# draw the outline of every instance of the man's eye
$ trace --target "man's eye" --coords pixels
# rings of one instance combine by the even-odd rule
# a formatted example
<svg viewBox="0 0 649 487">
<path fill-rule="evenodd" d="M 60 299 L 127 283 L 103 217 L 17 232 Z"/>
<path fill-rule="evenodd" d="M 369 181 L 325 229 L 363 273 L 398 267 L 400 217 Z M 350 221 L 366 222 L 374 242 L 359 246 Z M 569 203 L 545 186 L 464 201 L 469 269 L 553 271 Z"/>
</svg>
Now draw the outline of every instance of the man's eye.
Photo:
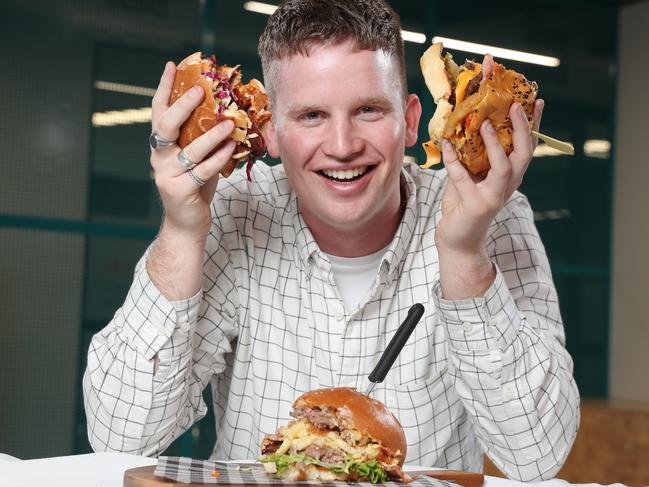
<svg viewBox="0 0 649 487">
<path fill-rule="evenodd" d="M 363 106 L 358 109 L 358 115 L 362 120 L 371 121 L 375 121 L 381 119 L 384 112 L 380 108 L 373 106 Z"/>
<path fill-rule="evenodd" d="M 303 117 L 307 120 L 315 120 L 319 118 L 320 117 L 320 113 L 316 111 L 311 111 L 306 113 L 305 113 Z"/>
</svg>

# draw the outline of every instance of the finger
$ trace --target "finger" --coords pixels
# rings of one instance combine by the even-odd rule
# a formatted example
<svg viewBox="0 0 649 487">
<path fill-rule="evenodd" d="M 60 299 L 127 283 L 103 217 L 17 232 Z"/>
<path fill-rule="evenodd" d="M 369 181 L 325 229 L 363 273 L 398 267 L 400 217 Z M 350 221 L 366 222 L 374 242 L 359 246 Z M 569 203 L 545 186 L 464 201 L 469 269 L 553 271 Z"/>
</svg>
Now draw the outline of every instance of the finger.
<svg viewBox="0 0 649 487">
<path fill-rule="evenodd" d="M 204 97 L 204 90 L 200 85 L 196 85 L 185 93 L 164 112 L 159 118 L 154 126 L 155 129 L 160 136 L 168 140 L 175 140 L 178 138 L 180 126 L 188 119 L 194 109 L 200 105 Z"/>
<path fill-rule="evenodd" d="M 519 103 L 513 103 L 509 112 L 513 127 L 513 133 L 512 140 L 514 149 L 510 156 L 516 172 L 524 172 L 531 159 L 534 150 L 530 124 L 522 107 Z"/>
<path fill-rule="evenodd" d="M 216 152 L 193 169 L 193 173 L 210 184 L 211 180 L 229 163 L 237 143 L 231 140 L 221 146 L 215 151 Z"/>
<path fill-rule="evenodd" d="M 183 149 L 186 156 L 193 162 L 197 164 L 201 164 L 203 160 L 214 148 L 223 143 L 227 139 L 234 129 L 234 123 L 230 120 L 225 120 L 206 132 L 206 133 L 197 138 Z M 175 166 L 177 174 L 185 171 L 181 164 Z"/>
<path fill-rule="evenodd" d="M 452 145 L 448 140 L 444 140 L 442 144 L 442 154 L 444 165 L 447 171 L 450 180 L 453 184 L 457 192 L 460 199 L 464 200 L 477 197 L 478 193 L 476 185 L 468 171 L 461 163 Z"/>
<path fill-rule="evenodd" d="M 490 188 L 496 193 L 503 193 L 508 186 L 512 175 L 512 164 L 501 144 L 500 140 L 490 120 L 486 119 L 482 124 L 480 128 L 480 133 L 485 144 L 490 165 L 490 169 L 485 180 Z"/>
<path fill-rule="evenodd" d="M 175 66 L 173 62 L 169 61 L 166 64 L 157 89 L 152 100 L 152 125 L 155 126 L 155 122 L 169 107 L 169 102 L 175 76 Z"/>
<path fill-rule="evenodd" d="M 544 103 L 544 99 L 537 99 L 534 105 L 533 112 L 533 119 L 532 126 L 534 131 L 540 131 L 541 118 L 543 113 Z M 534 150 L 538 144 L 538 137 L 534 136 L 532 137 L 533 145 Z"/>
<path fill-rule="evenodd" d="M 482 78 L 480 83 L 480 87 L 482 88 L 493 71 L 493 67 L 494 63 L 493 56 L 487 53 L 484 58 L 481 66 Z"/>
</svg>

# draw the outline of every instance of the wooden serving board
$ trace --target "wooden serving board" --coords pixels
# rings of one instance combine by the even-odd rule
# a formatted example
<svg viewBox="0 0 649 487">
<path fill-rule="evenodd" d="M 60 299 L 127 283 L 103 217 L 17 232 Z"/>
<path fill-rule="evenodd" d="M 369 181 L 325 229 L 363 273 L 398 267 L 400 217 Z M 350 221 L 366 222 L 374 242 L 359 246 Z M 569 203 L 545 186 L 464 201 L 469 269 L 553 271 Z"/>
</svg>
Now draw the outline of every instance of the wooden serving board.
<svg viewBox="0 0 649 487">
<path fill-rule="evenodd" d="M 186 487 L 190 485 L 193 487 L 213 487 L 218 484 L 191 483 L 193 484 L 182 483 L 159 477 L 154 476 L 155 466 L 146 466 L 126 470 L 124 476 L 124 487 Z M 442 480 L 452 481 L 464 487 L 481 487 L 484 482 L 484 475 L 480 473 L 448 470 L 433 470 L 429 471 L 415 472 L 419 475 L 425 475 Z M 291 484 L 287 483 L 285 487 L 296 486 L 301 484 Z M 239 484 L 237 487 L 246 487 Z"/>
</svg>

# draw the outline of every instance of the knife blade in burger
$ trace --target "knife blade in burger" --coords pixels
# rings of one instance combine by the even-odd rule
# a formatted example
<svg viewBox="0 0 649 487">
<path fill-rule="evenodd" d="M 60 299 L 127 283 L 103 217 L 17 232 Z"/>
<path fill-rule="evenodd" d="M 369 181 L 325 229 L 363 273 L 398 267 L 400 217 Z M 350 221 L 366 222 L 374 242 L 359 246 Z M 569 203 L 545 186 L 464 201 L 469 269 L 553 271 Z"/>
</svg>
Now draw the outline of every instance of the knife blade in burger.
<svg viewBox="0 0 649 487">
<path fill-rule="evenodd" d="M 268 109 L 268 97 L 261 82 L 254 78 L 244 85 L 242 75 L 239 64 L 233 67 L 225 65 L 217 65 L 215 56 L 202 56 L 202 52 L 195 52 L 179 63 L 174 81 L 170 103 L 174 102 L 195 85 L 201 86 L 205 93 L 203 101 L 183 124 L 180 129 L 178 144 L 182 149 L 195 139 L 225 119 L 233 120 L 235 127 L 230 137 L 237 143 L 232 158 L 220 173 L 225 177 L 230 175 L 238 163 L 247 161 L 247 176 L 251 180 L 251 169 L 255 159 L 266 153 L 266 146 L 262 134 L 264 125 L 271 117 L 271 113 Z"/>
<path fill-rule="evenodd" d="M 535 82 L 527 80 L 523 75 L 494 62 L 492 72 L 483 80 L 482 64 L 467 60 L 461 67 L 456 64 L 449 53 L 442 54 L 443 43 L 433 43 L 420 58 L 420 65 L 427 86 L 436 104 L 436 109 L 427 129 L 431 140 L 423 144 L 427 157 L 426 163 L 421 167 L 427 168 L 441 161 L 441 139 L 448 139 L 453 145 L 461 162 L 472 174 L 485 174 L 490 168 L 487 152 L 479 130 L 485 118 L 490 120 L 506 153 L 510 154 L 513 150 L 513 129 L 508 110 L 515 101 L 521 104 L 528 119 L 531 123 L 534 104 L 538 93 L 538 86 Z"/>
<path fill-rule="evenodd" d="M 315 390 L 304 394 L 294 402 L 291 414 L 295 419 L 279 429 L 276 434 L 265 435 L 261 445 L 262 461 L 267 474 L 276 474 L 287 480 L 354 481 L 367 481 L 378 483 L 391 479 L 407 482 L 412 479 L 401 469 L 407 452 L 406 438 L 402 427 L 396 417 L 381 403 L 351 388 L 332 388 Z"/>
</svg>

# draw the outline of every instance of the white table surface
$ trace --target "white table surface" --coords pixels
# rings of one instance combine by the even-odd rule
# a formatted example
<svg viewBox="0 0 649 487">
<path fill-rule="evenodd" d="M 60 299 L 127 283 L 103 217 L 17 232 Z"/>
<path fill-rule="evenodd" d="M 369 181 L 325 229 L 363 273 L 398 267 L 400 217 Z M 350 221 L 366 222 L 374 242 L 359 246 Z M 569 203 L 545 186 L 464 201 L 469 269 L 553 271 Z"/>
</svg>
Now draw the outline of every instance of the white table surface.
<svg viewBox="0 0 649 487">
<path fill-rule="evenodd" d="M 158 459 L 120 453 L 94 453 L 89 454 L 28 460 L 19 460 L 9 457 L 0 455 L 0 487 L 122 487 L 124 471 L 131 468 L 156 464 Z M 547 487 L 566 487 L 573 485 L 596 487 L 600 484 L 571 484 L 558 479 L 541 482 L 525 484 L 521 482 L 486 476 L 484 487 L 519 487 L 524 486 Z M 622 487 L 622 484 L 611 484 L 615 486 Z"/>
</svg>

